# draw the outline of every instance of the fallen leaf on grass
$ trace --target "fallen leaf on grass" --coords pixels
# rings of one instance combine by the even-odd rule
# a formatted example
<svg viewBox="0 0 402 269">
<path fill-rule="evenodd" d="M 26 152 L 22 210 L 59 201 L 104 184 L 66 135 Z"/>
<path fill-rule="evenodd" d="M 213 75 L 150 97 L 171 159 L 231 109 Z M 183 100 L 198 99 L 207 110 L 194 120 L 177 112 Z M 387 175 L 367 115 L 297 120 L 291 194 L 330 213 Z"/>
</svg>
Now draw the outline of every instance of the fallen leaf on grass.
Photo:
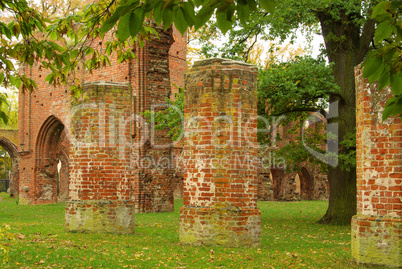
<svg viewBox="0 0 402 269">
<path fill-rule="evenodd" d="M 20 238 L 21 240 L 26 238 L 26 236 L 22 234 L 19 234 L 18 236 L 19 240 Z"/>
</svg>

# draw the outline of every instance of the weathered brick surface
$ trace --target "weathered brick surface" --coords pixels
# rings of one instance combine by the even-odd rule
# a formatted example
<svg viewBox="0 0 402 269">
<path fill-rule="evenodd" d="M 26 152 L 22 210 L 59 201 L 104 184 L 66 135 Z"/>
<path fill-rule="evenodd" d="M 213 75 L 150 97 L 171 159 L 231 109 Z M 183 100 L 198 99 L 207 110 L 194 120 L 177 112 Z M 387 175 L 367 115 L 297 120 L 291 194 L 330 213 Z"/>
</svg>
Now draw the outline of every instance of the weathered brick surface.
<svg viewBox="0 0 402 269">
<path fill-rule="evenodd" d="M 402 266 L 401 244 L 402 240 L 402 197 L 402 124 L 400 118 L 391 118 L 383 122 L 382 115 L 386 101 L 391 95 L 389 87 L 379 93 L 375 85 L 370 85 L 362 76 L 362 70 L 357 66 L 356 73 L 357 115 L 357 215 L 352 218 L 352 255 L 359 262 L 365 263 L 382 264 L 393 266 Z"/>
<path fill-rule="evenodd" d="M 180 239 L 183 243 L 234 246 L 257 246 L 260 241 L 260 212 L 257 206 L 257 145 L 256 114 L 257 110 L 256 101 L 256 68 L 247 64 L 221 59 L 211 59 L 195 63 L 193 68 L 186 76 L 185 126 L 184 151 L 183 155 L 184 169 L 184 205 L 180 211 Z"/>
<path fill-rule="evenodd" d="M 132 112 L 131 102 L 132 96 L 127 83 L 122 84 L 110 83 L 91 83 L 83 86 L 83 94 L 80 99 L 72 102 L 72 111 L 70 127 L 72 142 L 70 150 L 70 168 L 69 199 L 66 210 L 66 230 L 71 231 L 112 232 L 117 233 L 134 233 L 134 204 L 130 192 L 131 188 L 130 183 L 131 166 L 130 161 L 131 149 L 128 145 L 131 141 L 131 130 L 123 123 L 125 119 L 130 119 Z"/>
<path fill-rule="evenodd" d="M 69 102 L 70 94 L 67 86 L 54 87 L 43 80 L 49 72 L 36 66 L 30 67 L 24 66 L 21 71 L 36 81 L 39 89 L 32 93 L 19 91 L 19 143 L 18 148 L 20 157 L 19 172 L 20 177 L 19 188 L 19 200 L 20 204 L 31 204 L 52 203 L 57 201 L 57 171 L 58 157 L 61 153 L 68 157 L 69 139 L 68 131 L 69 127 Z M 68 166 L 68 162 L 62 165 Z"/>
<path fill-rule="evenodd" d="M 130 131 L 129 137 L 133 141 L 127 143 L 126 148 L 131 150 L 131 170 L 128 175 L 132 183 L 130 194 L 136 211 L 144 212 L 167 211 L 173 210 L 173 187 L 171 183 L 171 166 L 166 166 L 166 160 L 170 158 L 170 143 L 165 131 L 151 133 L 152 126 L 143 122 L 141 113 L 156 104 L 163 104 L 170 93 L 171 83 L 183 87 L 183 70 L 186 65 L 183 45 L 185 46 L 185 37 L 173 33 L 176 43 L 171 47 L 173 40 L 171 30 L 165 32 L 158 27 L 160 39 L 152 38 L 146 42 L 144 48 L 134 48 L 139 59 L 119 64 L 115 56 L 111 56 L 111 66 L 101 68 L 90 74 L 82 70 L 78 75 L 84 84 L 93 83 L 101 83 L 117 85 L 131 85 L 126 89 L 132 97 L 126 105 L 135 115 L 131 117 L 126 117 L 123 123 Z M 71 97 L 68 86 L 53 86 L 44 81 L 49 72 L 36 66 L 30 67 L 22 67 L 21 72 L 34 79 L 38 85 L 38 90 L 32 93 L 26 92 L 20 92 L 19 114 L 19 143 L 18 148 L 20 163 L 19 171 L 21 180 L 19 186 L 21 204 L 31 204 L 50 203 L 67 199 L 67 187 L 69 183 L 69 147 L 70 139 L 76 139 L 70 135 L 70 123 L 73 112 L 70 107 Z M 112 37 L 108 35 L 104 41 L 91 43 L 98 49 L 103 50 L 106 40 Z M 62 162 L 59 179 L 56 178 L 60 160 Z M 101 131 L 103 140 L 108 129 L 104 127 Z M 116 133 L 116 140 L 121 135 Z M 165 148 L 157 147 L 164 144 Z"/>
<path fill-rule="evenodd" d="M 134 195 L 136 198 L 135 207 L 137 212 L 154 212 L 173 211 L 174 203 L 172 176 L 173 169 L 172 164 L 172 151 L 171 142 L 168 134 L 168 130 L 162 130 L 154 131 L 152 123 L 148 124 L 142 121 L 136 121 L 140 124 L 134 131 L 134 166 L 138 169 L 134 176 Z M 140 113 L 149 110 L 157 112 L 166 109 L 166 100 L 169 96 L 171 91 L 170 85 L 171 85 L 169 73 L 169 50 L 173 40 L 171 33 L 167 32 L 159 31 L 160 39 L 154 39 L 147 41 L 144 48 L 136 48 L 136 53 L 139 59 L 134 65 L 134 87 L 137 100 L 136 110 Z"/>
<path fill-rule="evenodd" d="M 187 33 L 181 35 L 179 31 L 175 28 L 173 28 L 173 34 L 174 42 L 171 46 L 169 50 L 169 69 L 174 71 L 170 73 L 170 77 L 172 84 L 172 93 L 176 93 L 179 87 L 184 87 L 184 75 L 186 71 L 187 67 L 186 61 L 187 47 Z"/>
</svg>

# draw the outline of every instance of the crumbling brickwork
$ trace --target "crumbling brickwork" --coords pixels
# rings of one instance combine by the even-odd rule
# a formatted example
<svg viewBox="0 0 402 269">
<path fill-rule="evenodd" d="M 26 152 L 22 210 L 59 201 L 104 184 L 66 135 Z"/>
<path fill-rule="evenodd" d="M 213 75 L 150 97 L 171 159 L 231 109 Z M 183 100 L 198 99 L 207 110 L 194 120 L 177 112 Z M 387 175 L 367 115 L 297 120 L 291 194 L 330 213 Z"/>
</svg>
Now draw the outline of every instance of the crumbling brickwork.
<svg viewBox="0 0 402 269">
<path fill-rule="evenodd" d="M 138 47 L 134 48 L 138 58 L 124 63 L 118 63 L 117 57 L 111 56 L 111 66 L 101 68 L 90 74 L 81 69 L 78 75 L 83 85 L 123 85 L 130 96 L 126 103 L 132 114 L 124 117 L 124 122 L 118 122 L 121 118 L 113 118 L 114 112 L 107 119 L 126 126 L 129 131 L 126 147 L 131 150 L 130 171 L 125 171 L 131 183 L 129 193 L 136 212 L 156 212 L 173 210 L 173 186 L 170 179 L 172 167 L 168 163 L 171 159 L 171 145 L 166 131 L 154 132 L 152 126 L 144 121 L 142 113 L 156 105 L 156 109 L 164 109 L 165 99 L 170 96 L 171 84 L 183 86 L 183 71 L 186 67 L 185 52 L 185 37 L 171 30 L 165 31 L 161 28 L 157 28 L 159 38 L 150 38 L 142 48 Z M 70 148 L 74 149 L 75 143 L 80 143 L 70 132 L 72 120 L 83 123 L 76 119 L 76 104 L 71 108 L 72 97 L 68 86 L 53 86 L 44 81 L 49 72 L 36 66 L 30 67 L 22 67 L 21 71 L 36 81 L 39 89 L 34 92 L 20 92 L 19 101 L 19 145 L 17 145 L 20 162 L 19 200 L 21 204 L 53 203 L 57 201 L 63 201 L 68 198 L 69 174 L 84 167 L 74 167 L 70 165 Z M 105 40 L 91 43 L 102 52 L 106 42 L 111 36 L 107 35 Z M 99 113 L 106 113 L 105 109 L 109 104 L 99 97 Z M 97 130 L 101 133 L 101 139 L 105 139 L 108 128 L 104 127 Z M 81 98 L 89 98 L 91 91 L 87 88 L 88 92 L 83 92 Z M 106 114 L 97 118 L 103 125 L 106 120 Z M 124 136 L 118 132 L 113 135 L 116 140 Z M 108 109 L 115 110 L 113 103 Z M 85 183 L 85 178 L 79 179 Z M 106 194 L 105 199 L 110 200 Z M 77 157 L 76 151 L 73 155 Z"/>
<path fill-rule="evenodd" d="M 131 100 L 132 94 L 127 83 L 123 84 L 113 83 L 93 83 L 83 85 L 83 95 L 77 100 L 73 100 L 71 105 L 72 109 L 70 128 L 72 140 L 72 145 L 70 149 L 70 168 L 69 199 L 66 210 L 66 227 L 67 231 L 130 233 L 134 232 L 134 203 L 131 197 L 130 175 L 132 170 L 130 160 L 131 150 L 129 146 L 131 142 L 131 129 L 123 123 L 125 119 L 130 119 L 132 112 Z"/>
<path fill-rule="evenodd" d="M 67 86 L 62 86 L 54 87 L 43 80 L 50 72 L 36 66 L 30 67 L 24 66 L 20 71 L 26 74 L 37 82 L 38 88 L 35 92 L 19 92 L 19 144 L 18 146 L 20 158 L 19 172 L 20 176 L 19 189 L 19 204 L 30 204 L 53 203 L 57 201 L 57 166 L 59 162 L 58 156 L 61 154 L 68 156 L 69 144 L 69 137 L 68 133 L 69 125 L 69 112 L 70 106 L 69 102 L 70 94 Z M 68 162 L 62 165 L 68 166 Z"/>
<path fill-rule="evenodd" d="M 180 241 L 184 243 L 214 245 L 235 246 L 255 246 L 259 244 L 261 235 L 260 212 L 257 206 L 257 141 L 256 118 L 257 107 L 256 100 L 256 68 L 248 64 L 222 59 L 210 59 L 195 63 L 190 72 L 186 75 L 185 126 L 185 133 L 183 154 L 184 170 L 184 205 L 180 211 Z"/>
<path fill-rule="evenodd" d="M 186 59 L 187 49 L 187 33 L 181 35 L 179 31 L 175 28 L 173 28 L 173 34 L 174 42 L 171 46 L 169 50 L 169 69 L 175 71 L 170 73 L 170 77 L 172 84 L 171 89 L 172 93 L 176 93 L 179 87 L 184 87 L 184 75 L 187 69 Z"/>
<path fill-rule="evenodd" d="M 134 176 L 134 195 L 136 198 L 136 210 L 139 212 L 150 212 L 173 211 L 174 202 L 172 178 L 173 171 L 172 160 L 172 147 L 169 135 L 167 130 L 154 131 L 152 123 L 148 124 L 144 122 L 136 121 L 139 125 L 134 132 L 134 166 L 138 169 Z M 163 110 L 167 108 L 165 99 L 169 98 L 171 92 L 169 70 L 170 63 L 168 55 L 173 39 L 171 32 L 167 32 L 159 31 L 160 40 L 155 38 L 147 42 L 143 48 L 137 48 L 135 52 L 140 60 L 133 64 L 134 87 L 137 100 L 136 110 L 140 113 L 149 110 L 156 112 Z M 177 63 L 177 57 L 173 60 Z"/>
<path fill-rule="evenodd" d="M 380 94 L 375 84 L 371 85 L 362 76 L 362 70 L 358 66 L 356 70 L 357 118 L 357 213 L 352 220 L 352 255 L 359 262 L 364 263 L 381 264 L 398 267 L 402 265 L 401 245 L 402 239 L 402 131 L 401 119 L 394 117 L 382 122 L 382 114 L 386 101 L 391 95 L 390 89 L 386 88 Z"/>
</svg>

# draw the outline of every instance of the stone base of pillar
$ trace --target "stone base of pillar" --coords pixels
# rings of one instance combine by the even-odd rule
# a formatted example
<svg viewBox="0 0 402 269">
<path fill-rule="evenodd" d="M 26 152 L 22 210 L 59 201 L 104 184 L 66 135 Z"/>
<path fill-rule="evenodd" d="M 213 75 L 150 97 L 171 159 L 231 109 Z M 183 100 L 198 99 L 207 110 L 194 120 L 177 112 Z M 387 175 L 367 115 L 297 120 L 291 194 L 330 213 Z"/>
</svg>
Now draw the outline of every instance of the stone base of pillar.
<svg viewBox="0 0 402 269">
<path fill-rule="evenodd" d="M 125 201 L 113 201 L 101 200 L 99 201 L 71 201 L 67 203 L 66 212 L 66 231 L 73 232 L 109 233 L 124 234 L 133 234 L 135 225 L 134 220 L 134 205 Z"/>
<path fill-rule="evenodd" d="M 185 206 L 180 209 L 180 242 L 195 245 L 219 245 L 227 247 L 255 247 L 259 246 L 261 238 L 261 213 L 259 209 L 245 209 L 233 207 L 197 207 Z"/>
<path fill-rule="evenodd" d="M 402 257 L 401 253 L 402 245 L 402 217 L 372 217 L 361 215 L 355 215 L 352 219 L 352 255 L 358 263 L 380 264 L 390 266 L 398 267 L 402 266 Z"/>
</svg>

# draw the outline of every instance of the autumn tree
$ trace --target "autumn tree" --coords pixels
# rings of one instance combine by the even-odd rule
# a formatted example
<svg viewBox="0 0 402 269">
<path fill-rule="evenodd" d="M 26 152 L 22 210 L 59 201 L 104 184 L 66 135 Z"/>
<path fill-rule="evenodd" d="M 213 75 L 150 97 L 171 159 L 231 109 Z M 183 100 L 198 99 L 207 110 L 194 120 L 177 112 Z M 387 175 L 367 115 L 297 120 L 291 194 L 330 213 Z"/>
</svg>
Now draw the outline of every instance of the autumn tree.
<svg viewBox="0 0 402 269">
<path fill-rule="evenodd" d="M 18 93 L 16 89 L 14 88 L 9 88 L 6 93 L 2 93 L 6 95 L 6 100 L 2 103 L 0 107 L 0 111 L 4 113 L 3 117 L 7 117 L 7 121 L 6 122 L 4 121 L 0 122 L 0 128 L 3 129 L 14 129 L 14 130 L 18 129 Z"/>
<path fill-rule="evenodd" d="M 32 8 L 36 10 L 45 18 L 51 19 L 52 18 L 64 18 L 70 16 L 68 15 L 73 15 L 82 11 L 87 3 L 87 1 L 81 0 L 46 0 L 34 1 L 30 0 L 29 4 Z"/>
<path fill-rule="evenodd" d="M 329 125 L 338 124 L 339 155 L 340 163 L 353 164 L 354 148 L 353 142 L 355 123 L 355 100 L 354 67 L 367 57 L 367 61 L 364 75 L 369 76 L 371 84 L 379 79 L 380 90 L 386 85 L 390 85 L 395 96 L 388 101 L 384 114 L 384 118 L 393 115 L 401 115 L 402 103 L 401 91 L 402 85 L 400 72 L 401 66 L 401 38 L 402 28 L 400 22 L 400 13 L 401 1 L 382 1 L 376 7 L 373 13 L 373 8 L 378 1 L 326 1 L 314 0 L 301 2 L 290 0 L 280 2 L 272 15 L 268 17 L 263 10 L 253 14 L 249 22 L 244 24 L 240 21 L 236 22 L 237 27 L 227 33 L 228 42 L 224 43 L 222 47 L 217 49 L 210 42 L 205 41 L 203 52 L 218 51 L 220 55 L 237 59 L 248 60 L 250 52 L 258 40 L 293 37 L 296 29 L 313 30 L 317 29 L 317 24 L 324 39 L 328 60 L 332 65 L 335 81 L 339 88 L 339 92 L 333 90 L 325 96 L 331 105 Z M 330 199 L 328 211 L 321 221 L 327 223 L 349 223 L 351 216 L 355 214 L 356 206 L 355 180 L 356 176 L 354 166 L 348 165 L 329 166 L 330 194 Z M 271 89 L 275 82 L 271 76 L 271 81 L 265 85 L 268 92 L 266 96 L 277 108 L 269 112 L 277 114 L 294 112 L 313 111 L 319 108 L 315 105 L 323 96 L 317 91 L 309 93 L 304 92 L 304 98 L 289 104 L 289 100 L 294 101 L 294 96 L 299 96 L 302 87 L 292 87 L 292 83 L 299 82 L 308 77 L 311 67 L 306 66 L 306 74 L 294 79 L 276 83 L 283 92 L 279 95 Z M 212 22 L 210 29 L 217 29 L 216 24 Z M 313 106 L 304 106 L 313 99 Z M 379 24 L 376 31 L 376 20 Z M 333 113 L 337 114 L 335 118 Z"/>
<path fill-rule="evenodd" d="M 348 156 L 355 150 L 352 144 L 346 143 L 354 134 L 356 125 L 355 118 L 355 91 L 354 68 L 363 61 L 370 50 L 374 37 L 376 21 L 371 16 L 376 1 L 320 1 L 314 0 L 305 2 L 293 1 L 283 1 L 276 10 L 286 21 L 290 22 L 288 29 L 293 29 L 302 25 L 314 22 L 319 23 L 325 43 L 326 51 L 329 62 L 333 64 L 333 72 L 335 81 L 339 88 L 339 93 L 329 95 L 329 112 L 331 116 L 328 120 L 328 124 L 338 124 L 337 137 L 340 144 L 339 149 L 339 155 Z M 340 166 L 333 166 L 329 165 L 329 180 L 330 190 L 329 207 L 321 222 L 325 223 L 344 224 L 349 224 L 352 215 L 356 214 L 356 168 L 344 169 Z M 388 57 L 395 57 L 400 59 L 400 50 L 393 50 Z M 392 69 L 391 74 L 399 73 Z M 275 26 L 271 21 L 271 26 Z"/>
</svg>

